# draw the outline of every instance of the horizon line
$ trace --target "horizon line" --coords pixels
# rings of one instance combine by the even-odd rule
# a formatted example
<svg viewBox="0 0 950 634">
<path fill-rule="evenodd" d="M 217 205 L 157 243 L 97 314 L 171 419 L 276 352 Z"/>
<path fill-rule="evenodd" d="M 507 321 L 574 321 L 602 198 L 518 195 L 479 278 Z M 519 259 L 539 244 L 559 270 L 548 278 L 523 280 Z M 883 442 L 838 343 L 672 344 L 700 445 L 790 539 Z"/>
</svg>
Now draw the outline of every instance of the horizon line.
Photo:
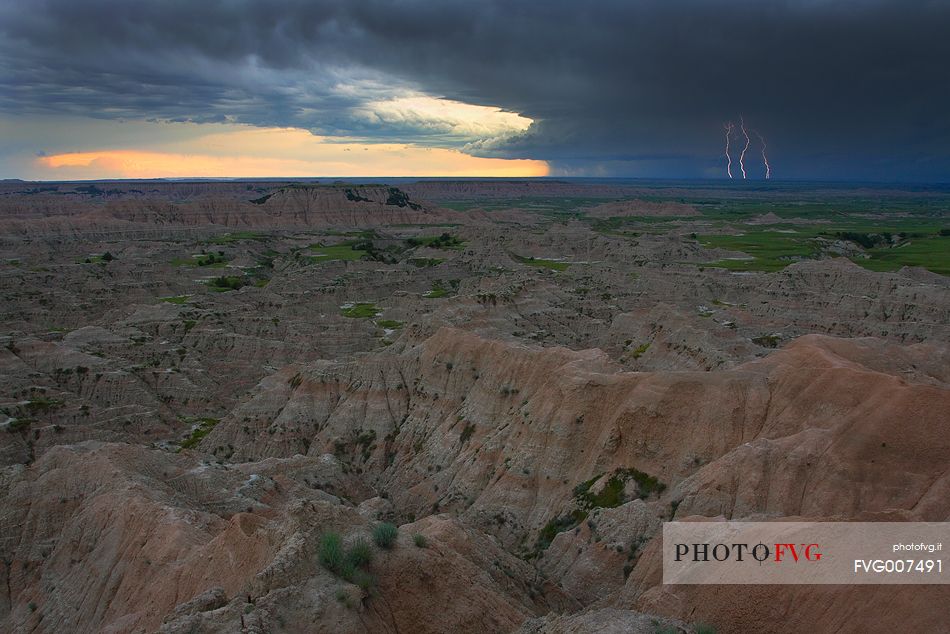
<svg viewBox="0 0 950 634">
<path fill-rule="evenodd" d="M 59 184 L 72 183 L 112 183 L 133 182 L 176 183 L 203 182 L 271 182 L 275 183 L 294 182 L 324 182 L 329 185 L 338 182 L 358 181 L 368 183 L 390 180 L 413 181 L 483 181 L 506 182 L 539 181 L 632 181 L 655 182 L 692 182 L 710 184 L 730 185 L 736 188 L 767 186 L 786 184 L 807 184 L 811 183 L 834 184 L 950 186 L 950 180 L 937 181 L 909 180 L 873 180 L 840 178 L 834 179 L 813 178 L 753 179 L 739 180 L 724 178 L 696 177 L 606 176 L 411 176 L 389 175 L 385 176 L 332 176 L 242 177 L 204 177 L 200 176 L 176 177 L 71 179 L 40 179 L 0 178 L 0 184 L 27 183 Z"/>
</svg>

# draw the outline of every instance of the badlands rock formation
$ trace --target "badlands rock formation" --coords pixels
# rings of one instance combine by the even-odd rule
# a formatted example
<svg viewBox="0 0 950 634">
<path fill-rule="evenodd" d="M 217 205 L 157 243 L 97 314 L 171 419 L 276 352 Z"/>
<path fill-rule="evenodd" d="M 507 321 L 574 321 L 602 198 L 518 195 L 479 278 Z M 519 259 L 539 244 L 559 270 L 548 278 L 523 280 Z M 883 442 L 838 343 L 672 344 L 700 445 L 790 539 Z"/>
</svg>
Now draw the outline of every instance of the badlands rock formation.
<svg viewBox="0 0 950 634">
<path fill-rule="evenodd" d="M 643 187 L 544 182 L 473 184 L 436 181 L 382 186 L 273 183 L 188 183 L 4 184 L 0 271 L 3 329 L 0 333 L 0 575 L 0 632 L 636 632 L 941 631 L 950 620 L 950 586 L 663 586 L 659 536 L 667 520 L 785 520 L 950 521 L 950 296 L 946 277 L 919 268 L 874 273 L 844 258 L 804 259 L 775 272 L 736 272 L 703 265 L 724 255 L 691 236 L 709 225 L 705 215 L 671 217 L 662 232 L 647 221 L 632 234 L 598 228 L 602 218 L 536 209 L 520 198 L 586 196 L 618 209 L 638 206 Z M 478 197 L 474 214 L 446 209 Z M 383 522 L 399 527 L 391 542 L 379 534 Z"/>
</svg>

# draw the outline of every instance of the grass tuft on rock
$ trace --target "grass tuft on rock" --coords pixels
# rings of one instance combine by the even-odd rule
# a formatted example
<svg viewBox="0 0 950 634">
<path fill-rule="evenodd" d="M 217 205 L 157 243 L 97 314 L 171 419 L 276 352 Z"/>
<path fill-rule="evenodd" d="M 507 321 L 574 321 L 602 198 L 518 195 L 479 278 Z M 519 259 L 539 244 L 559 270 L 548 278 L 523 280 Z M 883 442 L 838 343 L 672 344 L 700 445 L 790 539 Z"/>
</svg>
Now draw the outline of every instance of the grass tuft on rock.
<svg viewBox="0 0 950 634">
<path fill-rule="evenodd" d="M 373 553 L 372 548 L 368 541 L 364 538 L 360 537 L 354 541 L 348 550 L 346 556 L 348 561 L 356 567 L 365 566 L 371 562 Z"/>
<path fill-rule="evenodd" d="M 321 565 L 328 570 L 336 574 L 340 574 L 343 570 L 346 558 L 340 534 L 335 532 L 327 532 L 321 537 L 318 554 Z"/>
<path fill-rule="evenodd" d="M 391 549 L 395 544 L 396 539 L 398 535 L 398 528 L 393 524 L 386 522 L 382 522 L 374 526 L 372 534 L 373 540 L 380 548 Z"/>
</svg>

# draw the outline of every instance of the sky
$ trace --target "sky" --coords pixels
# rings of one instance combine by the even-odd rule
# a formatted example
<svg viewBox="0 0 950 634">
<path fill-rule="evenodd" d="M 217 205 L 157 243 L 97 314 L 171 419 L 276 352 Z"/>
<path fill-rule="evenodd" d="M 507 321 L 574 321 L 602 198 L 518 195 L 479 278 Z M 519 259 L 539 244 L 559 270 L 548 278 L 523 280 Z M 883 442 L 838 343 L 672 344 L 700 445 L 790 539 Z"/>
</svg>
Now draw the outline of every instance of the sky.
<svg viewBox="0 0 950 634">
<path fill-rule="evenodd" d="M 763 142 L 773 179 L 950 182 L 950 0 L 543 0 L 254 0 L 0 0 L 0 178 L 53 180 L 152 177 L 595 176 L 726 179 L 729 159 L 735 180 L 761 181 L 766 175 Z M 731 121 L 730 156 L 723 151 Z"/>
</svg>

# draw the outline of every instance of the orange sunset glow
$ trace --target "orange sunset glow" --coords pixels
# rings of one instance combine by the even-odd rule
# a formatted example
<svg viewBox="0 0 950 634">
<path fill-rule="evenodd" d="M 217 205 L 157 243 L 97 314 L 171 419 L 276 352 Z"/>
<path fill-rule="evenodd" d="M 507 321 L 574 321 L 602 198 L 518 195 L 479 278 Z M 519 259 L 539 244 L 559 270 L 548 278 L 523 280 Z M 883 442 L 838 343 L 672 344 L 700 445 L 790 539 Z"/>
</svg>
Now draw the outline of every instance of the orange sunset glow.
<svg viewBox="0 0 950 634">
<path fill-rule="evenodd" d="M 60 154 L 37 158 L 41 166 L 54 170 L 65 178 L 99 179 L 106 178 L 263 177 L 305 177 L 312 176 L 341 177 L 359 174 L 363 176 L 460 176 L 515 177 L 546 176 L 549 171 L 546 162 L 531 160 L 512 160 L 471 157 L 455 150 L 415 148 L 410 146 L 389 146 L 386 150 L 375 147 L 365 155 L 365 160 L 348 160 L 342 156 L 337 159 L 325 158 L 313 161 L 254 156 L 218 156 L 126 150 L 109 150 Z"/>
<path fill-rule="evenodd" d="M 136 130 L 150 131 L 148 139 L 130 137 L 129 145 L 54 152 L 33 159 L 33 168 L 45 178 L 64 179 L 227 177 L 254 177 L 441 176 L 532 177 L 549 175 L 549 163 L 539 160 L 488 158 L 469 155 L 459 149 L 424 144 L 367 142 L 361 139 L 319 136 L 298 128 L 272 128 L 230 124 L 150 123 L 138 123 Z M 455 140 L 496 138 L 521 132 L 530 125 L 531 120 L 495 109 L 424 97 L 371 104 L 360 116 L 395 121 L 425 122 L 433 130 Z M 134 127 L 130 124 L 115 124 L 117 138 Z"/>
</svg>

